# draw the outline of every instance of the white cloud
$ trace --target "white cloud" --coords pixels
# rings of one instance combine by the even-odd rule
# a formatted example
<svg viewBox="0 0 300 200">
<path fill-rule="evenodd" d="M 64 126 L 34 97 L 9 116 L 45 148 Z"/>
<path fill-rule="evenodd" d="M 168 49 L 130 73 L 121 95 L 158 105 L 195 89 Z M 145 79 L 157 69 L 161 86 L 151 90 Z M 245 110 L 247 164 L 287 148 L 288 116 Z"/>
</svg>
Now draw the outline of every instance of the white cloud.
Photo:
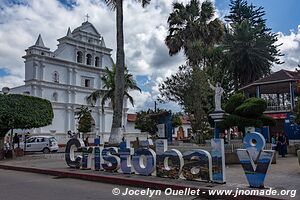
<svg viewBox="0 0 300 200">
<path fill-rule="evenodd" d="M 287 34 L 279 33 L 278 40 L 278 44 L 283 44 L 279 47 L 284 56 L 280 59 L 285 62 L 284 64 L 277 66 L 275 66 L 273 70 L 276 71 L 282 68 L 288 69 L 291 70 L 295 70 L 295 69 L 300 63 L 300 26 L 299 24 L 297 31 L 291 31 L 290 34 Z"/>
<path fill-rule="evenodd" d="M 128 102 L 129 112 L 132 113 L 133 113 L 140 110 L 145 109 L 145 104 L 149 104 L 154 103 L 154 99 L 153 101 L 152 96 L 150 93 L 151 92 L 144 92 L 144 90 L 141 94 L 139 91 L 129 91 L 130 95 L 134 98 L 134 107 L 131 105 L 129 101 Z"/>
<path fill-rule="evenodd" d="M 10 73 L 8 76 L 0 77 L 0 88 L 7 86 L 11 87 L 23 84 L 25 73 L 24 65 L 22 57 L 25 49 L 34 44 L 37 38 L 38 34 L 42 34 L 45 45 L 53 51 L 56 49 L 57 39 L 63 37 L 66 33 L 68 27 L 75 28 L 81 25 L 84 20 L 84 16 L 88 13 L 90 17 L 89 21 L 94 24 L 105 40 L 106 46 L 111 48 L 116 49 L 115 30 L 115 12 L 112 11 L 99 0 L 76 0 L 76 5 L 71 9 L 66 8 L 56 0 L 21 0 L 25 5 L 7 5 L 6 0 L 0 0 L 0 67 Z M 148 76 L 149 82 L 147 83 L 149 90 L 138 95 L 134 93 L 136 103 L 135 110 L 152 106 L 154 100 L 158 94 L 158 85 L 166 77 L 177 71 L 178 66 L 184 63 L 185 59 L 182 53 L 176 56 L 169 57 L 167 48 L 164 43 L 164 39 L 168 33 L 167 19 L 172 7 L 173 0 L 153 0 L 149 6 L 143 8 L 132 0 L 126 0 L 124 4 L 124 20 L 125 48 L 126 62 L 131 73 L 135 75 L 144 75 Z M 300 48 L 299 50 L 300 32 L 299 30 L 286 35 L 280 33 L 279 42 L 284 43 L 280 48 L 285 55 L 284 60 L 286 63 L 280 67 L 289 68 L 295 68 L 299 62 Z M 224 11 L 217 11 L 218 16 L 224 16 Z M 168 104 L 170 108 L 178 109 L 175 105 Z M 186 3 L 191 0 L 181 0 L 180 2 Z M 273 70 L 279 69 L 278 65 Z"/>
<path fill-rule="evenodd" d="M 103 36 L 107 47 L 116 50 L 115 29 L 115 12 L 111 11 L 103 2 L 94 0 L 89 1 L 85 0 L 76 0 L 76 6 L 69 10 L 56 0 L 22 0 L 23 4 L 16 5 L 12 4 L 8 5 L 6 0 L 0 0 L 0 68 L 8 72 L 9 76 L 0 77 L 0 88 L 7 86 L 12 87 L 22 85 L 25 74 L 24 61 L 22 58 L 25 49 L 34 44 L 37 38 L 38 34 L 42 35 L 45 45 L 53 51 L 56 49 L 57 39 L 63 37 L 66 33 L 68 27 L 75 28 L 81 25 L 84 20 L 84 16 L 88 13 L 90 17 L 89 21 L 93 24 Z M 177 70 L 177 67 L 184 62 L 184 58 L 182 54 L 171 57 L 168 54 L 168 50 L 164 43 L 164 39 L 167 34 L 167 18 L 172 6 L 173 0 L 159 0 L 158 8 L 155 0 L 145 8 L 133 1 L 129 0 L 124 1 L 124 25 L 126 62 L 131 73 L 135 75 L 145 75 L 149 77 L 150 90 L 153 85 L 158 85 L 154 81 L 159 77 L 164 78 Z M 136 99 L 136 108 L 140 109 L 154 99 L 157 94 L 157 87 L 154 87 L 152 91 L 145 92 L 141 95 L 134 95 Z M 182 2 L 187 2 L 190 0 L 185 0 Z"/>
</svg>

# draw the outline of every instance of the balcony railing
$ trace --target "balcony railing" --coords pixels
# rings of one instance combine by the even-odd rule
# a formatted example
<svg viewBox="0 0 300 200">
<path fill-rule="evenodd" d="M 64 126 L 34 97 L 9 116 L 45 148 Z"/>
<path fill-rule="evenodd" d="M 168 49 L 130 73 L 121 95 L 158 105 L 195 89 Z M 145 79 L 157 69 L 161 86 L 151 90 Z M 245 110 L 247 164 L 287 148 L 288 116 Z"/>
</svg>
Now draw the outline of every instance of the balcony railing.
<svg viewBox="0 0 300 200">
<path fill-rule="evenodd" d="M 266 111 L 291 111 L 292 109 L 291 105 L 268 105 Z"/>
</svg>

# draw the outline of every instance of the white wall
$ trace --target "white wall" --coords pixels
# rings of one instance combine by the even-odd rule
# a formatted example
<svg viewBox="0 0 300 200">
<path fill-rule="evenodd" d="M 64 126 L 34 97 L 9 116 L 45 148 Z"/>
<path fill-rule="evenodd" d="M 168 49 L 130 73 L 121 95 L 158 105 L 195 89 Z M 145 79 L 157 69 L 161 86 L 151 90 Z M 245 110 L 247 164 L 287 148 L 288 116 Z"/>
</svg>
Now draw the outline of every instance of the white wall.
<svg viewBox="0 0 300 200">
<path fill-rule="evenodd" d="M 111 67 L 113 64 L 113 63 L 110 56 L 106 55 L 104 55 L 102 61 L 102 68 L 108 67 L 111 68 Z"/>
<path fill-rule="evenodd" d="M 62 65 L 61 66 L 57 65 L 50 64 L 46 63 L 45 65 L 44 72 L 44 81 L 51 82 L 53 82 L 53 74 L 56 70 L 58 72 L 59 76 L 59 83 L 64 84 L 68 84 L 68 69 Z"/>
<path fill-rule="evenodd" d="M 135 129 L 135 122 L 128 122 L 128 120 L 125 127 L 125 131 L 129 133 L 140 133 L 142 132 L 138 129 Z"/>
</svg>

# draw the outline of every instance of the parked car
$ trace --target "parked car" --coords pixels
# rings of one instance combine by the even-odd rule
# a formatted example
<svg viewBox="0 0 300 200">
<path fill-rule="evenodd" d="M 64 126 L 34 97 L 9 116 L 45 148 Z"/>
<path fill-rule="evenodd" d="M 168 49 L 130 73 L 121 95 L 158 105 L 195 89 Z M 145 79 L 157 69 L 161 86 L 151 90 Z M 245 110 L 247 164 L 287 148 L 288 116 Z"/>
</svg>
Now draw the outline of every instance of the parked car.
<svg viewBox="0 0 300 200">
<path fill-rule="evenodd" d="M 52 136 L 32 136 L 26 140 L 26 148 L 24 148 L 24 142 L 20 143 L 20 148 L 27 152 L 42 152 L 46 154 L 52 152 L 57 152 L 59 147 L 58 148 L 58 143 L 56 139 Z"/>
</svg>

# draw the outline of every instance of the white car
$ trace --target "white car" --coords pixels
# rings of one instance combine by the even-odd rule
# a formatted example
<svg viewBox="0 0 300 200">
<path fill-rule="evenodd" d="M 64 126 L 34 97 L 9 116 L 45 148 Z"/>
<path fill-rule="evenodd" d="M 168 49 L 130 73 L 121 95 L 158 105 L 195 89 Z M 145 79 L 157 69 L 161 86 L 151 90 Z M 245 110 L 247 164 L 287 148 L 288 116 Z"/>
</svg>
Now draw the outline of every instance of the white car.
<svg viewBox="0 0 300 200">
<path fill-rule="evenodd" d="M 20 143 L 20 148 L 27 152 L 42 152 L 46 154 L 52 152 L 57 152 L 58 150 L 59 149 L 57 140 L 52 136 L 32 136 L 26 140 L 26 146 L 24 149 L 24 142 Z"/>
</svg>

